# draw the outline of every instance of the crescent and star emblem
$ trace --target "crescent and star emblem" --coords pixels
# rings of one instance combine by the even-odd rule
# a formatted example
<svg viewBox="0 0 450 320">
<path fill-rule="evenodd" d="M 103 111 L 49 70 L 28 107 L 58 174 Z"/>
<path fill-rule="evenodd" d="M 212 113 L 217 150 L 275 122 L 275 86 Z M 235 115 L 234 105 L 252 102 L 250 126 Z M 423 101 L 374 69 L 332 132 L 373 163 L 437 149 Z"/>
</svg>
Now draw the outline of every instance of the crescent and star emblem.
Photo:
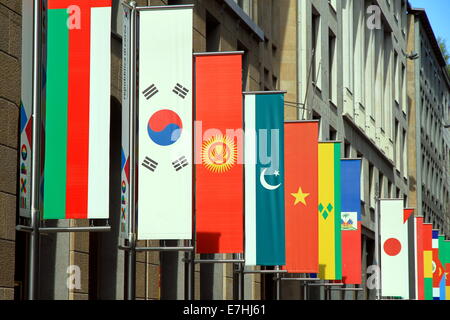
<svg viewBox="0 0 450 320">
<path fill-rule="evenodd" d="M 281 183 L 275 186 L 273 185 L 268 184 L 266 180 L 265 179 L 265 175 L 268 168 L 264 168 L 261 172 L 260 177 L 260 182 L 263 187 L 268 190 L 275 190 L 281 186 Z M 278 170 L 274 172 L 275 177 L 276 176 L 279 176 L 280 174 Z"/>
</svg>

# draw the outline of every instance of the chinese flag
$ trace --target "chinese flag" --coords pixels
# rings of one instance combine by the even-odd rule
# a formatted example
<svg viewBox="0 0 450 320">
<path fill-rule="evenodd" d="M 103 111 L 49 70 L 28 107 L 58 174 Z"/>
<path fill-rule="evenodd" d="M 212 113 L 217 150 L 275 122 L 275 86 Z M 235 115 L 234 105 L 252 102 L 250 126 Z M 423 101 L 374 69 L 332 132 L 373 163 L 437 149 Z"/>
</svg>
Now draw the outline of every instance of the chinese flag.
<svg viewBox="0 0 450 320">
<path fill-rule="evenodd" d="M 318 127 L 319 123 L 316 121 L 309 121 L 301 122 L 285 122 L 285 204 L 286 226 L 286 265 L 282 268 L 291 273 L 318 273 L 318 213 L 317 209 L 318 205 Z"/>
<path fill-rule="evenodd" d="M 197 249 L 197 253 L 243 253 L 243 203 L 244 199 L 243 182 L 243 117 L 242 94 L 242 53 L 222 53 L 220 54 L 197 54 L 194 59 L 195 65 L 196 105 L 195 158 L 196 193 L 195 198 Z"/>
</svg>

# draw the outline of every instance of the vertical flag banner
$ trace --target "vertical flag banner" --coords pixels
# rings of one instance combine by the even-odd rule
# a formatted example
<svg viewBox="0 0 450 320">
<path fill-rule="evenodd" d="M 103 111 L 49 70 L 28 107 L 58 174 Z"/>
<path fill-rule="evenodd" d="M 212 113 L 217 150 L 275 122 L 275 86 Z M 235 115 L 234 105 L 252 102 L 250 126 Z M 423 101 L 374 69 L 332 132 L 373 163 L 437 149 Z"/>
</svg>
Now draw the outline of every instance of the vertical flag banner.
<svg viewBox="0 0 450 320">
<path fill-rule="evenodd" d="M 380 211 L 380 227 L 381 249 L 381 294 L 385 297 L 400 297 L 404 299 L 409 299 L 409 271 L 408 248 L 408 226 L 407 221 L 409 217 L 403 208 L 403 199 L 382 199 L 379 201 Z"/>
<path fill-rule="evenodd" d="M 424 291 L 424 252 L 423 229 L 423 217 L 417 217 L 414 219 L 415 223 L 415 255 L 416 259 L 415 260 L 416 270 L 417 270 L 415 275 L 416 279 L 416 294 L 417 300 L 425 300 Z"/>
<path fill-rule="evenodd" d="M 439 246 L 439 230 L 434 230 L 433 228 L 432 233 L 432 258 L 433 286 L 433 300 L 445 300 L 445 271 L 440 259 Z"/>
<path fill-rule="evenodd" d="M 362 284 L 361 231 L 361 198 L 360 193 L 361 159 L 345 159 L 341 161 L 341 176 L 345 178 L 341 180 L 341 220 L 340 218 L 342 241 L 342 282 L 346 284 Z"/>
<path fill-rule="evenodd" d="M 340 221 L 341 213 L 341 179 L 340 142 L 320 142 L 318 152 L 318 167 L 319 171 L 318 176 L 318 204 L 319 236 L 319 275 L 322 280 L 342 280 L 342 258 L 341 225 Z"/>
<path fill-rule="evenodd" d="M 76 1 L 72 0 L 48 0 L 47 60 L 46 83 L 45 141 L 44 192 L 44 219 L 104 219 L 109 217 L 109 196 L 110 78 L 111 0 Z"/>
<path fill-rule="evenodd" d="M 245 255 L 246 265 L 280 266 L 286 264 L 285 251 L 285 234 L 284 181 L 284 93 L 246 93 L 245 98 L 245 238 Z"/>
<path fill-rule="evenodd" d="M 138 240 L 175 239 L 192 239 L 192 233 L 192 71 L 192 36 L 193 7 L 168 7 L 139 11 L 139 86 L 138 90 L 139 114 L 139 130 L 138 185 Z"/>
<path fill-rule="evenodd" d="M 404 211 L 404 215 L 406 222 L 408 230 L 408 255 L 409 277 L 409 299 L 413 300 L 417 299 L 416 277 L 417 273 L 416 256 L 416 252 L 417 248 L 416 243 L 416 220 L 414 216 L 414 209 L 406 208 Z"/>
<path fill-rule="evenodd" d="M 243 183 L 244 176 L 243 167 L 243 119 L 242 96 L 242 53 L 222 53 L 220 54 L 201 54 L 195 56 L 195 80 L 196 122 L 195 143 L 196 201 L 195 205 L 196 211 L 197 253 L 243 253 L 243 204 L 244 200 Z"/>
<path fill-rule="evenodd" d="M 443 293 L 445 296 L 445 300 L 450 300 L 450 273 L 449 275 L 450 269 L 450 241 L 445 240 L 445 236 L 441 235 L 440 237 L 439 235 L 439 259 L 441 262 L 445 275 L 444 274 L 445 283 L 444 285 L 445 289 L 443 288 L 446 291 Z"/>
<path fill-rule="evenodd" d="M 433 300 L 433 262 L 432 239 L 432 224 L 424 223 L 423 226 L 423 230 L 422 234 L 423 240 L 424 260 L 424 300 Z"/>
<path fill-rule="evenodd" d="M 285 179 L 286 253 L 286 265 L 282 268 L 291 273 L 318 273 L 318 215 L 317 211 L 318 201 L 318 141 L 319 121 L 314 121 L 285 122 L 285 138 L 284 149 Z"/>
<path fill-rule="evenodd" d="M 122 137 L 121 160 L 121 198 L 120 221 L 120 227 L 119 234 L 122 239 L 128 239 L 129 235 L 129 228 L 130 218 L 129 214 L 130 184 L 130 136 L 129 131 L 130 127 L 129 123 L 130 119 L 130 97 L 129 95 L 131 91 L 129 88 L 130 80 L 130 54 L 131 44 L 130 40 L 131 18 L 131 10 L 125 6 L 121 6 L 123 11 L 122 58 Z"/>
<path fill-rule="evenodd" d="M 31 186 L 32 170 L 31 166 L 32 150 L 32 124 L 33 82 L 33 9 L 34 5 L 33 1 L 22 0 L 22 40 L 21 99 L 19 118 L 20 119 L 19 170 L 19 215 L 23 217 L 30 217 L 31 213 Z"/>
</svg>

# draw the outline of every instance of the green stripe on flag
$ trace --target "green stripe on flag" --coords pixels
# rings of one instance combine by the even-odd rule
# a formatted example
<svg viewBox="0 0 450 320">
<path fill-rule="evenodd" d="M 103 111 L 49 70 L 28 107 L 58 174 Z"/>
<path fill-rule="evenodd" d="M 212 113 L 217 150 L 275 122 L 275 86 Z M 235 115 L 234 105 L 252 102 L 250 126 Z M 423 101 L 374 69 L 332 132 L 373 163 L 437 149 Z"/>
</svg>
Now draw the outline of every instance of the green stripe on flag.
<svg viewBox="0 0 450 320">
<path fill-rule="evenodd" d="M 66 192 L 66 170 L 67 148 L 67 125 L 68 103 L 68 70 L 69 48 L 69 31 L 67 26 L 68 14 L 66 9 L 53 9 L 48 11 L 47 69 L 46 108 L 46 129 L 44 181 L 44 219 L 65 219 Z"/>
<path fill-rule="evenodd" d="M 341 222 L 340 224 L 341 216 L 341 178 L 340 155 L 340 144 L 336 143 L 334 146 L 334 185 L 335 207 L 335 268 L 336 272 L 335 277 L 336 280 L 342 280 L 342 254 L 341 231 Z"/>
<path fill-rule="evenodd" d="M 424 299 L 427 300 L 433 300 L 433 287 L 432 278 L 425 278 L 424 281 Z"/>
</svg>

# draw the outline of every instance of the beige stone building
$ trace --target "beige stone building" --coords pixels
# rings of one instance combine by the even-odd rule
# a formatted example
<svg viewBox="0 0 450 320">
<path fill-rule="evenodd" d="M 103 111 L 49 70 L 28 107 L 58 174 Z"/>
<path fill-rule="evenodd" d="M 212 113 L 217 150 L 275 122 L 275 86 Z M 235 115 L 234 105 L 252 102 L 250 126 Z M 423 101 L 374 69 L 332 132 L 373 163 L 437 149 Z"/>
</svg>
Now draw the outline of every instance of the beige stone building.
<svg viewBox="0 0 450 320">
<path fill-rule="evenodd" d="M 281 77 L 282 88 L 288 90 L 285 112 L 287 119 L 320 119 L 320 140 L 342 140 L 341 158 L 362 158 L 361 197 L 363 223 L 362 264 L 363 282 L 362 291 L 345 293 L 347 299 L 369 299 L 374 297 L 375 292 L 366 287 L 367 267 L 376 263 L 374 255 L 376 195 L 382 197 L 403 198 L 408 205 L 408 182 L 406 138 L 408 126 L 408 102 L 406 96 L 406 36 L 407 2 L 402 0 L 389 1 L 333 0 L 326 1 L 318 0 L 290 1 L 282 0 L 280 4 L 281 12 L 288 12 L 287 16 L 282 18 L 288 25 L 282 38 Z M 283 289 L 286 297 L 301 295 L 293 284 Z M 325 298 L 323 289 L 314 293 L 314 298 Z M 343 293 L 335 292 L 332 297 L 336 299 L 345 298 Z"/>
<path fill-rule="evenodd" d="M 363 284 L 359 292 L 333 292 L 332 299 L 374 299 L 375 292 L 366 287 L 367 267 L 375 263 L 374 240 L 376 197 L 403 198 L 406 206 L 417 208 L 417 212 L 448 236 L 450 224 L 450 132 L 444 126 L 449 124 L 450 80 L 443 70 L 444 63 L 426 15 L 422 10 L 410 8 L 406 0 L 138 0 L 137 5 L 194 4 L 193 44 L 194 52 L 244 50 L 243 90 L 286 90 L 285 105 L 285 120 L 320 119 L 320 140 L 342 140 L 341 158 L 363 158 L 361 200 L 363 221 L 362 264 Z M 122 20 L 119 0 L 113 0 L 112 30 L 111 129 L 111 220 L 112 231 L 107 233 L 41 234 L 41 248 L 39 296 L 44 299 L 124 299 L 127 284 L 125 254 L 117 248 L 119 234 L 122 64 Z M 17 216 L 19 182 L 17 178 L 21 56 L 21 0 L 0 0 L 0 299 L 23 299 L 26 295 L 27 234 L 15 231 L 15 225 L 23 222 Z M 184 299 L 184 254 L 166 253 L 137 253 L 136 298 L 141 299 Z M 205 264 L 195 266 L 195 299 L 233 299 L 233 264 Z M 245 299 L 272 299 L 274 294 L 273 276 L 245 275 Z M 282 285 L 282 299 L 303 299 L 303 287 L 298 283 L 291 281 Z M 80 266 L 81 289 L 67 288 L 68 268 L 73 265 Z M 47 222 L 45 226 L 87 226 L 89 222 L 61 221 Z M 309 289 L 309 299 L 325 299 L 325 291 Z M 154 241 L 138 243 L 139 246 L 175 245 Z M 231 255 L 208 255 L 203 258 L 231 258 Z"/>
<path fill-rule="evenodd" d="M 410 177 L 410 205 L 418 210 L 418 214 L 424 217 L 424 221 L 433 224 L 434 229 L 439 229 L 440 233 L 445 234 L 448 238 L 450 231 L 450 129 L 445 127 L 450 123 L 450 78 L 447 72 L 445 62 L 425 11 L 421 9 L 410 8 L 408 16 L 408 45 L 407 52 L 416 55 L 416 59 L 408 61 L 408 99 L 410 103 L 410 109 L 408 139 L 408 153 L 410 161 L 408 173 Z"/>
</svg>

